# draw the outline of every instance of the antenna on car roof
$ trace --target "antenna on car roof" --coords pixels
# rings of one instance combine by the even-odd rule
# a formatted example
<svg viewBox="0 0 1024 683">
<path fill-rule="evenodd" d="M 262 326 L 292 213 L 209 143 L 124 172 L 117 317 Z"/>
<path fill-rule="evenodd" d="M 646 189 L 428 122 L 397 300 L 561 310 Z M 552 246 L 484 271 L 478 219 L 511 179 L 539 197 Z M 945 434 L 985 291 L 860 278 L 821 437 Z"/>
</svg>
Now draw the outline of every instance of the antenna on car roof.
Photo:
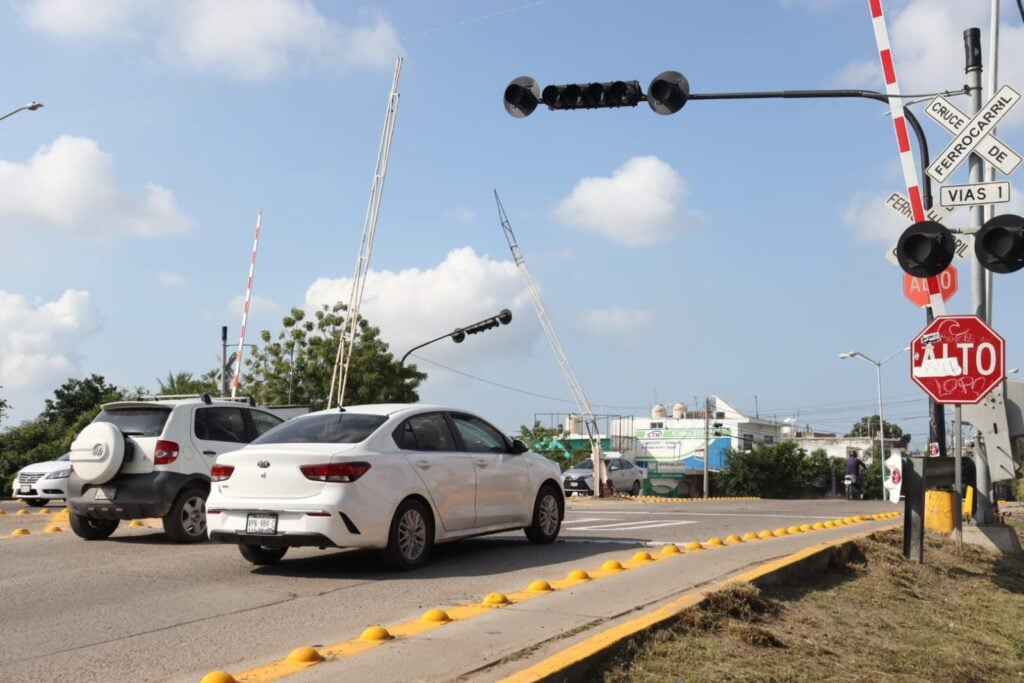
<svg viewBox="0 0 1024 683">
<path fill-rule="evenodd" d="M 201 395 L 201 399 L 203 403 L 208 405 L 212 404 L 212 401 L 210 396 L 209 393 L 202 393 Z"/>
</svg>

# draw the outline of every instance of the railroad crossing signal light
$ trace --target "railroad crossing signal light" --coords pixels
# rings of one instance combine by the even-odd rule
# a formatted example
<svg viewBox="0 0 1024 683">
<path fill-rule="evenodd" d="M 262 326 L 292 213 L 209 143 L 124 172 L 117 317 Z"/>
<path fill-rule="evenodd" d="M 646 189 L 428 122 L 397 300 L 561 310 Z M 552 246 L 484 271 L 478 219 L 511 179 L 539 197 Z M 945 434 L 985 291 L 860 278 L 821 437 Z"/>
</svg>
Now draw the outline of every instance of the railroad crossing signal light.
<svg viewBox="0 0 1024 683">
<path fill-rule="evenodd" d="M 991 271 L 998 273 L 1007 273 L 1014 272 L 1024 267 L 1024 218 L 1013 214 L 1005 214 L 992 218 L 983 225 L 975 237 L 975 252 L 982 266 Z"/>
<path fill-rule="evenodd" d="M 954 255 L 955 239 L 947 228 L 935 221 L 921 221 L 913 224 L 904 231 L 897 244 L 896 255 L 902 269 L 910 275 L 921 278 L 931 277 L 944 271 L 951 263 Z"/>
<path fill-rule="evenodd" d="M 688 81 L 681 73 L 674 71 L 665 71 L 652 80 L 648 89 L 647 100 L 650 107 L 658 114 L 669 115 L 678 112 L 686 103 L 689 97 L 690 90 Z"/>
<path fill-rule="evenodd" d="M 537 82 L 532 78 L 524 76 L 514 79 L 507 87 L 504 94 L 504 104 L 508 113 L 514 117 L 519 118 L 526 117 L 534 111 L 538 103 L 540 92 Z"/>
</svg>

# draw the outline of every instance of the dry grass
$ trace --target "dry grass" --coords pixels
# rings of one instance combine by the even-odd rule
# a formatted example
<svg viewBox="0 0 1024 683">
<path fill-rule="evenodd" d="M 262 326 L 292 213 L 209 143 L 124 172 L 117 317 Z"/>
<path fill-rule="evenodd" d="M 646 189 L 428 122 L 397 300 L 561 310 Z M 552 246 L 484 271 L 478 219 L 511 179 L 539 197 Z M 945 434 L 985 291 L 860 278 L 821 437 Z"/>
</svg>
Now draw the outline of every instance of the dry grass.
<svg viewBox="0 0 1024 683">
<path fill-rule="evenodd" d="M 615 682 L 622 681 L 902 681 L 955 682 L 1024 681 L 1024 558 L 1008 558 L 967 545 L 959 552 L 947 538 L 928 536 L 923 564 L 908 562 L 902 556 L 902 532 L 892 531 L 858 543 L 860 553 L 847 565 L 793 585 L 760 590 L 750 585 L 734 586 L 712 595 L 702 605 L 683 612 L 669 624 L 624 643 L 587 676 L 587 680 Z"/>
</svg>

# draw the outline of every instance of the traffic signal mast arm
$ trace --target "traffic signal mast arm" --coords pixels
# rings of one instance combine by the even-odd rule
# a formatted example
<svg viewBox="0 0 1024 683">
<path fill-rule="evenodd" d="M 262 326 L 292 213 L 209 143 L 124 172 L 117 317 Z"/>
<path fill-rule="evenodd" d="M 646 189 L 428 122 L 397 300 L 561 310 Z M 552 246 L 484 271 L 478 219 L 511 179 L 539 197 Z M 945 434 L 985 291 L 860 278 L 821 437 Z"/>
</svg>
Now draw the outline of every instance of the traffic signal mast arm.
<svg viewBox="0 0 1024 683">
<path fill-rule="evenodd" d="M 569 387 L 586 429 L 591 446 L 595 469 L 595 495 L 600 495 L 601 491 L 603 470 L 601 469 L 602 451 L 600 434 L 592 408 L 561 344 L 548 315 L 539 290 L 528 270 L 511 226 L 497 192 L 494 192 L 501 224 L 508 244 L 535 311 L 555 355 L 562 373 Z"/>
</svg>

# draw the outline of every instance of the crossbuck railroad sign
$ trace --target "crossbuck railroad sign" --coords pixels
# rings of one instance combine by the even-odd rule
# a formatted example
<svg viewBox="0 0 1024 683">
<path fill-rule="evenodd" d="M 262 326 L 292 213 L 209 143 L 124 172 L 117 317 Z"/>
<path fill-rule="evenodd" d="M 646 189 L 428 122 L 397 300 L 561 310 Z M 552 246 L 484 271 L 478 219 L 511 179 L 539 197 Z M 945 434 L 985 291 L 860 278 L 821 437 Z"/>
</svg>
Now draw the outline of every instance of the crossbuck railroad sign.
<svg viewBox="0 0 1024 683">
<path fill-rule="evenodd" d="M 1020 99 L 1021 95 L 1011 87 L 1003 85 L 973 118 L 969 119 L 964 113 L 940 95 L 929 103 L 926 113 L 955 136 L 953 140 L 927 169 L 928 175 L 938 182 L 943 183 L 973 151 L 1007 175 L 1011 174 L 1021 162 L 1021 156 L 987 132 L 997 124 Z"/>
</svg>

